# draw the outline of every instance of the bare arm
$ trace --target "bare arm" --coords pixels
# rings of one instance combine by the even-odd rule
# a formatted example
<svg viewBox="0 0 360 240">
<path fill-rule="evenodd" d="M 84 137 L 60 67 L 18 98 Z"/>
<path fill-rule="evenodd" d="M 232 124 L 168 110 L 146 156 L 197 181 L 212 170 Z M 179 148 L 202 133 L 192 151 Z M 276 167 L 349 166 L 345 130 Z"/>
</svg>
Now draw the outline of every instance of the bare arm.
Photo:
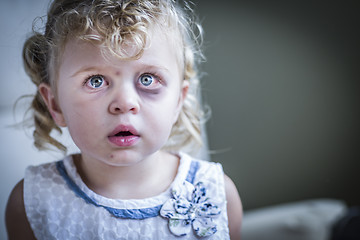
<svg viewBox="0 0 360 240">
<path fill-rule="evenodd" d="M 227 210 L 229 226 L 230 236 L 231 240 L 240 240 L 241 236 L 241 226 L 243 213 L 242 204 L 237 190 L 235 185 L 231 179 L 227 176 L 225 174 L 225 187 L 227 202 Z"/>
<path fill-rule="evenodd" d="M 23 191 L 23 187 L 24 183 L 22 179 L 14 188 L 9 197 L 6 209 L 5 219 L 6 221 L 6 226 L 9 240 L 16 239 L 16 240 L 29 239 L 35 239 L 29 223 L 26 216 L 24 204 Z"/>
</svg>

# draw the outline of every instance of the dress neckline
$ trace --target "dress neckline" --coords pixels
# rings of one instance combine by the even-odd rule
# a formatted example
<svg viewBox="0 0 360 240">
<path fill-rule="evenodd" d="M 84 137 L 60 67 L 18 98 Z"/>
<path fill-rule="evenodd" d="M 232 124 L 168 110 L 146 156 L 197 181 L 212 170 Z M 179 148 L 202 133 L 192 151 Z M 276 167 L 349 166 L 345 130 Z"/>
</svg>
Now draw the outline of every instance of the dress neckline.
<svg viewBox="0 0 360 240">
<path fill-rule="evenodd" d="M 178 154 L 180 161 L 177 173 L 173 181 L 165 191 L 155 196 L 142 199 L 111 199 L 100 195 L 88 188 L 81 178 L 77 171 L 73 155 L 68 156 L 64 160 L 57 162 L 56 166 L 59 172 L 68 185 L 75 194 L 84 199 L 88 203 L 92 204 L 98 207 L 103 207 L 116 217 L 124 218 L 141 219 L 158 216 L 162 206 L 171 196 L 171 189 L 176 186 L 178 186 L 185 181 L 191 181 L 195 176 L 197 167 L 192 164 L 192 160 L 190 156 L 183 153 Z"/>
</svg>

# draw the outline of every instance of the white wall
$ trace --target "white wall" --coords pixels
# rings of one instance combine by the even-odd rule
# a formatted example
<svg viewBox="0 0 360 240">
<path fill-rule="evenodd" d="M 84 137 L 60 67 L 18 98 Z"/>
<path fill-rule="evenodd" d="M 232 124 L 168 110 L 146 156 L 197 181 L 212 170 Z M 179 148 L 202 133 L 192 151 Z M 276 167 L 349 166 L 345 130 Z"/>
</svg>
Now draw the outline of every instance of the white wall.
<svg viewBox="0 0 360 240">
<path fill-rule="evenodd" d="M 16 122 L 20 122 L 23 118 L 22 112 L 29 101 L 21 101 L 18 109 L 15 113 L 16 117 L 14 117 L 13 106 L 16 99 L 25 94 L 34 94 L 35 88 L 23 70 L 21 54 L 23 43 L 31 31 L 32 27 L 32 22 L 35 17 L 44 15 L 46 12 L 48 0 L 2 0 L 0 3 L 0 50 L 1 54 L 0 61 L 0 71 L 1 75 L 0 84 L 0 151 L 0 239 L 6 239 L 6 233 L 4 221 L 5 208 L 7 200 L 11 190 L 18 181 L 23 177 L 26 166 L 42 163 L 58 159 L 62 156 L 53 152 L 44 153 L 39 153 L 32 144 L 31 130 L 26 131 L 22 127 L 16 128 L 10 126 Z M 62 139 L 69 142 L 69 135 L 65 134 Z M 76 149 L 73 145 L 69 145 L 72 152 Z"/>
</svg>

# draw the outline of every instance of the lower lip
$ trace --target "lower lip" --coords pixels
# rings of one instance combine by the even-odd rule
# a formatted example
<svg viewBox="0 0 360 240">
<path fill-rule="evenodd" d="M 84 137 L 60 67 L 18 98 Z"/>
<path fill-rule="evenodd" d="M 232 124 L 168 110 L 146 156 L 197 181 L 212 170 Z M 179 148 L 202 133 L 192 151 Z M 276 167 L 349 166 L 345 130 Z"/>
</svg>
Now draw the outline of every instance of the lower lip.
<svg viewBox="0 0 360 240">
<path fill-rule="evenodd" d="M 132 146 L 136 144 L 140 138 L 139 136 L 133 135 L 131 136 L 113 136 L 109 137 L 109 141 L 114 144 L 121 147 L 128 147 Z"/>
</svg>

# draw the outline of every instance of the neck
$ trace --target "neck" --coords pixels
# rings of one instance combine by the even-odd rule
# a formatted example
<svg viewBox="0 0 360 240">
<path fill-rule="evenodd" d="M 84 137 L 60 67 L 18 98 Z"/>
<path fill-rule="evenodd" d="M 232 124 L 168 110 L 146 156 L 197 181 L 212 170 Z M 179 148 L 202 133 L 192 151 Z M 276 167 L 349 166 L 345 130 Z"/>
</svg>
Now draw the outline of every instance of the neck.
<svg viewBox="0 0 360 240">
<path fill-rule="evenodd" d="M 175 178 L 179 162 L 177 157 L 164 152 L 158 152 L 135 164 L 127 166 L 111 166 L 99 160 L 94 160 L 84 159 L 84 156 L 78 155 L 74 158 L 76 167 L 79 174 L 84 182 L 90 189 L 98 194 L 108 198 L 119 199 L 137 199 L 151 197 L 159 194 L 167 189 Z"/>
</svg>

